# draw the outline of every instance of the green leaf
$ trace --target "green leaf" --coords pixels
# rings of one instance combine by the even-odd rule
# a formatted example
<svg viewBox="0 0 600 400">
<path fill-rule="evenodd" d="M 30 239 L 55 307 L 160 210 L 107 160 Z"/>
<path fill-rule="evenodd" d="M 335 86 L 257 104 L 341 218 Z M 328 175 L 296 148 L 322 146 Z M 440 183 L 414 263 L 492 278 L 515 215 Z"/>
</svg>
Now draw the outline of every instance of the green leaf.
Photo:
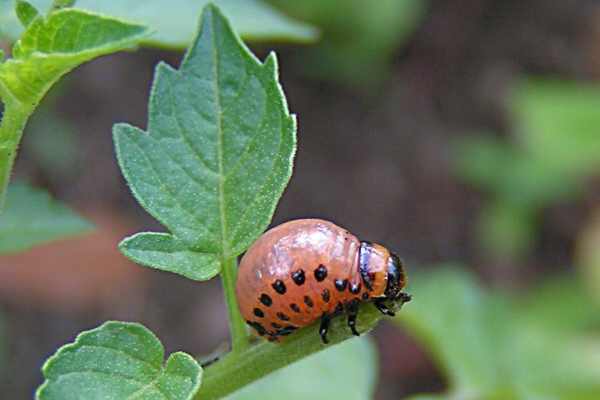
<svg viewBox="0 0 600 400">
<path fill-rule="evenodd" d="M 378 366 L 375 347 L 367 337 L 363 337 L 346 341 L 327 350 L 310 356 L 285 368 L 281 369 L 227 397 L 226 400 L 250 400 L 254 399 L 269 400 L 341 399 L 348 400 L 361 400 L 373 398 Z"/>
<path fill-rule="evenodd" d="M 0 95 L 5 107 L 0 127 L 0 207 L 4 199 L 4 194 L 23 130 L 28 119 L 45 94 L 60 77 L 79 65 L 94 58 L 131 47 L 148 33 L 145 27 L 74 9 L 62 9 L 51 13 L 47 18 L 38 17 L 33 19 L 19 41 L 15 43 L 12 53 L 13 57 L 0 64 Z"/>
<path fill-rule="evenodd" d="M 86 232 L 92 228 L 91 224 L 85 221 L 63 205 L 52 200 L 48 194 L 41 190 L 32 188 L 24 184 L 15 183 L 9 186 L 5 212 L 0 217 L 0 253 L 20 251 L 38 244 Z"/>
<path fill-rule="evenodd" d="M 76 4 L 78 8 L 115 16 L 150 27 L 155 34 L 143 40 L 146 45 L 171 48 L 185 48 L 190 44 L 194 36 L 197 19 L 203 7 L 208 4 L 210 0 L 172 0 L 167 4 L 160 0 L 147 0 L 143 2 L 136 0 L 115 0 L 111 1 L 79 0 Z M 290 18 L 284 14 L 271 7 L 262 0 L 212 0 L 230 20 L 238 33 L 247 40 L 255 41 L 276 40 L 299 42 L 310 42 L 316 40 L 318 36 L 317 30 L 309 25 Z M 0 22 L 4 22 L 1 26 L 9 38 L 16 39 L 20 33 L 21 28 L 9 9 L 3 11 L 0 5 Z M 51 0 L 31 0 L 41 11 L 50 8 Z"/>
<path fill-rule="evenodd" d="M 126 239 L 120 243 L 119 248 L 125 255 L 137 263 L 161 270 L 178 273 L 190 279 L 197 280 L 207 280 L 218 274 L 220 270 L 220 260 L 213 254 L 203 253 L 189 250 L 185 244 L 169 234 L 155 233 L 140 233 Z M 200 270 L 199 265 L 203 266 Z"/>
<path fill-rule="evenodd" d="M 27 27 L 39 14 L 37 9 L 27 2 L 22 0 L 17 0 L 16 5 L 16 14 L 19 20 L 24 27 Z"/>
<path fill-rule="evenodd" d="M 171 231 L 173 235 L 191 251 L 204 254 L 213 254 L 222 259 L 230 259 L 242 253 L 268 226 L 277 203 L 291 175 L 295 143 L 295 121 L 288 111 L 282 91 L 277 81 L 276 57 L 271 53 L 264 64 L 258 61 L 240 41 L 215 6 L 207 6 L 202 16 L 199 34 L 184 59 L 178 71 L 161 62 L 157 67 L 149 107 L 148 133 L 126 124 L 115 124 L 114 136 L 118 160 L 124 175 L 133 193 L 142 206 Z M 205 276 L 212 276 L 212 265 L 199 265 L 211 271 L 196 273 Z M 140 238 L 137 244 L 149 250 L 150 245 Z"/>
<path fill-rule="evenodd" d="M 178 352 L 170 355 L 163 366 L 164 349 L 158 338 L 141 324 L 118 322 L 107 322 L 99 327 L 82 333 L 77 337 L 74 343 L 63 346 L 43 366 L 45 382 L 37 391 L 36 400 L 65 400 L 88 399 L 119 400 L 131 399 L 144 400 L 180 400 L 191 399 L 200 386 L 202 375 L 202 369 L 194 359 L 186 353 Z"/>
</svg>

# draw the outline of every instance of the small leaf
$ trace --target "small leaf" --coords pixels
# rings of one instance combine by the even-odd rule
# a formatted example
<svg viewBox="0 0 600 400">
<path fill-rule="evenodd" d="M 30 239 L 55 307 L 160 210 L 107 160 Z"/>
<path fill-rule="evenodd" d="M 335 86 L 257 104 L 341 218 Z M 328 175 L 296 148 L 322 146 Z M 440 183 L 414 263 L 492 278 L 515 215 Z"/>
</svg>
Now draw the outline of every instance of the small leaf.
<svg viewBox="0 0 600 400">
<path fill-rule="evenodd" d="M 227 397 L 226 400 L 250 400 L 254 399 L 269 400 L 339 399 L 350 400 L 361 400 L 373 398 L 377 374 L 377 358 L 376 349 L 367 337 L 363 337 L 346 341 L 329 349 L 310 356 L 283 369 L 279 370 Z"/>
<path fill-rule="evenodd" d="M 242 253 L 268 226 L 277 203 L 291 175 L 295 143 L 295 119 L 289 114 L 277 77 L 277 69 L 274 55 L 269 56 L 264 64 L 258 61 L 240 41 L 215 6 L 207 6 L 202 16 L 199 34 L 185 57 L 179 70 L 175 70 L 163 63 L 158 65 L 149 105 L 148 134 L 128 124 L 115 124 L 114 137 L 119 164 L 133 193 L 142 206 L 171 231 L 174 236 L 194 252 L 212 254 L 222 259 L 230 259 Z M 205 277 L 209 273 L 197 272 Z"/>
<path fill-rule="evenodd" d="M 207 280 L 218 274 L 220 270 L 220 263 L 218 258 L 213 254 L 197 252 L 188 249 L 185 244 L 169 234 L 155 233 L 140 233 L 128 238 L 127 238 L 120 243 L 119 248 L 125 255 L 137 263 L 161 270 L 178 273 L 192 280 Z"/>
<path fill-rule="evenodd" d="M 16 7 L 15 11 L 18 18 L 22 25 L 25 27 L 29 26 L 30 24 L 39 14 L 38 10 L 29 3 L 23 0 L 17 0 Z"/>
<path fill-rule="evenodd" d="M 35 245 L 85 232 L 92 228 L 91 224 L 85 221 L 63 205 L 52 200 L 49 195 L 41 190 L 32 188 L 24 184 L 13 184 L 9 186 L 6 208 L 4 213 L 0 215 L 0 253 L 20 251 Z"/>
<path fill-rule="evenodd" d="M 88 399 L 123 400 L 129 399 L 148 400 L 160 399 L 175 400 L 191 399 L 201 385 L 202 369 L 192 357 L 185 353 L 179 352 L 172 354 L 163 367 L 164 349 L 157 337 L 141 324 L 118 322 L 108 322 L 90 331 L 81 333 L 73 343 L 64 346 L 46 362 L 43 368 L 45 382 L 37 391 L 36 400 L 65 400 Z"/>
<path fill-rule="evenodd" d="M 0 210 L 4 200 L 5 192 L 23 130 L 29 117 L 52 85 L 68 72 L 82 63 L 98 57 L 131 47 L 147 34 L 147 30 L 143 26 L 130 24 L 114 19 L 74 9 L 67 8 L 53 12 L 46 18 L 38 17 L 33 19 L 20 39 L 14 45 L 11 58 L 0 64 L 0 97 L 5 106 L 0 128 Z"/>
</svg>

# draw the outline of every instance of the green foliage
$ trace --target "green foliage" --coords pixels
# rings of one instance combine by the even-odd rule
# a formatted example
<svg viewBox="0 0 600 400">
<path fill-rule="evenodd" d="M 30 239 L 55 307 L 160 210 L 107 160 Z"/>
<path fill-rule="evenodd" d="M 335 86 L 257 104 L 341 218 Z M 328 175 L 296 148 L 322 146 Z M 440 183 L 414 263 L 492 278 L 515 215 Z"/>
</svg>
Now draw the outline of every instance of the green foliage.
<svg viewBox="0 0 600 400">
<path fill-rule="evenodd" d="M 164 349 L 159 340 L 148 330 L 140 324 L 117 322 L 108 322 L 97 328 L 81 333 L 73 343 L 64 346 L 44 364 L 43 370 L 46 381 L 37 391 L 36 398 L 40 400 L 102 399 L 111 400 L 138 399 L 155 399 L 180 400 L 191 399 L 201 383 L 202 369 L 192 357 L 182 352 L 171 354 L 163 366 Z"/>
<path fill-rule="evenodd" d="M 542 208 L 557 202 L 576 198 L 581 191 L 587 177 L 600 173 L 600 142 L 599 138 L 600 115 L 597 111 L 600 106 L 600 87 L 575 83 L 540 80 L 530 80 L 517 88 L 511 102 L 518 129 L 510 142 L 489 137 L 472 137 L 458 142 L 456 156 L 458 173 L 465 180 L 491 194 L 489 205 L 483 210 L 480 225 L 484 247 L 500 255 L 516 257 L 526 254 L 535 239 L 537 216 Z"/>
<path fill-rule="evenodd" d="M 0 217 L 0 253 L 14 252 L 23 250 L 38 244 L 74 235 L 90 230 L 92 226 L 63 205 L 52 200 L 47 193 L 20 183 L 14 183 L 9 186 L 5 212 Z"/>
<path fill-rule="evenodd" d="M 15 11 L 18 18 L 21 24 L 26 28 L 39 14 L 37 9 L 27 2 L 20 0 L 16 0 L 16 6 Z"/>
<path fill-rule="evenodd" d="M 102 55 L 109 54 L 132 46 L 147 33 L 145 27 L 74 9 L 62 9 L 51 13 L 46 17 L 40 15 L 36 16 L 31 7 L 20 1 L 17 6 L 22 20 L 29 23 L 24 33 L 13 47 L 12 58 L 0 63 L 0 97 L 5 107 L 0 127 L 0 208 L 3 203 L 6 188 L 24 127 L 28 119 L 45 94 L 60 77 L 79 65 Z"/>
<path fill-rule="evenodd" d="M 265 229 L 269 223 L 278 200 L 291 175 L 293 154 L 295 150 L 295 121 L 288 111 L 282 92 L 277 82 L 277 68 L 274 55 L 270 55 L 264 64 L 260 63 L 239 40 L 216 8 L 210 7 L 204 12 L 198 37 L 186 55 L 179 71 L 162 63 L 157 67 L 149 107 L 148 134 L 127 124 L 117 124 L 113 130 L 119 164 L 133 193 L 143 207 L 170 230 L 179 246 L 185 246 L 190 253 L 201 254 L 205 262 L 196 266 L 199 276 L 214 276 L 214 263 L 233 258 L 245 250 Z M 138 236 L 134 242 L 137 247 L 152 248 L 146 239 L 155 241 L 155 236 Z M 126 255 L 130 255 L 131 242 L 121 246 Z M 161 263 L 155 259 L 154 267 Z M 199 271 L 208 268 L 207 274 Z"/>
<path fill-rule="evenodd" d="M 585 332 L 582 328 L 599 319 L 580 288 L 571 283 L 563 282 L 536 290 L 526 297 L 510 301 L 508 296 L 483 290 L 467 272 L 455 267 L 441 267 L 431 272 L 411 277 L 411 289 L 417 301 L 401 313 L 397 321 L 419 340 L 431 354 L 448 379 L 449 393 L 447 398 L 528 399 L 593 400 L 600 391 L 600 363 L 590 357 L 586 350 Z M 593 342 L 600 349 L 600 337 Z M 571 314 L 577 310 L 577 317 Z"/>
<path fill-rule="evenodd" d="M 340 399 L 349 400 L 361 400 L 373 398 L 378 366 L 376 350 L 367 337 L 349 340 L 334 347 L 329 351 L 312 355 L 303 360 L 278 371 L 244 388 L 232 395 L 226 397 L 227 400 L 249 400 L 253 399 L 270 400 Z"/>
<path fill-rule="evenodd" d="M 346 83 L 355 83 L 365 86 L 376 83 L 388 74 L 389 66 L 394 52 L 405 43 L 409 36 L 413 32 L 424 15 L 426 0 L 379 0 L 375 2 L 367 2 L 360 0 L 305 0 L 301 1 L 267 0 L 272 4 L 283 10 L 290 15 L 319 27 L 323 33 L 323 39 L 315 48 L 305 49 L 299 55 L 303 64 L 311 74 Z"/>
<path fill-rule="evenodd" d="M 158 65 L 150 99 L 148 134 L 128 124 L 115 124 L 114 137 L 117 155 L 121 169 L 135 197 L 145 209 L 173 233 L 172 240 L 163 236 L 158 247 L 150 254 L 154 245 L 159 244 L 155 235 L 144 235 L 124 241 L 120 247 L 124 254 L 141 263 L 196 279 L 208 279 L 220 271 L 228 305 L 234 347 L 247 345 L 246 326 L 240 315 L 234 292 L 236 273 L 235 257 L 244 251 L 268 226 L 278 201 L 292 173 L 292 162 L 295 151 L 295 119 L 289 114 L 283 93 L 277 81 L 276 55 L 271 54 L 264 64 L 257 60 L 236 35 L 222 14 L 213 6 L 207 6 L 202 15 L 198 36 L 186 54 L 178 71 L 163 63 Z M 182 264 L 174 263 L 183 255 L 187 261 Z"/>
<path fill-rule="evenodd" d="M 167 3 L 160 0 L 148 0 L 141 2 L 137 0 L 114 0 L 110 1 L 80 0 L 76 3 L 77 8 L 114 16 L 150 27 L 154 33 L 142 41 L 145 45 L 180 49 L 189 45 L 193 37 L 198 16 L 209 0 L 172 0 Z M 215 2 L 232 22 L 238 33 L 246 39 L 255 41 L 278 40 L 300 42 L 308 42 L 317 39 L 317 31 L 309 25 L 296 21 L 279 12 L 260 0 L 216 0 Z M 8 37 L 12 39 L 18 38 L 22 29 L 12 12 L 12 0 L 0 0 L 0 30 Z M 33 0 L 31 1 L 39 10 L 46 10 L 51 6 L 52 0 Z"/>
<path fill-rule="evenodd" d="M 290 177 L 296 144 L 294 118 L 290 115 L 278 82 L 275 57 L 271 54 L 263 64 L 251 54 L 231 29 L 227 21 L 215 6 L 208 5 L 203 12 L 198 34 L 178 70 L 161 63 L 157 68 L 150 101 L 147 133 L 126 123 L 114 125 L 114 138 L 119 164 L 132 191 L 143 207 L 169 229 L 170 233 L 140 233 L 124 240 L 120 246 L 124 254 L 145 265 L 202 281 L 221 273 L 231 326 L 232 350 L 203 372 L 202 385 L 193 398 L 205 400 L 221 398 L 283 367 L 353 337 L 344 320 L 336 317 L 330 325 L 329 345 L 323 345 L 318 334 L 318 323 L 300 329 L 279 345 L 262 340 L 252 345 L 235 300 L 236 258 L 267 228 L 279 198 Z M 188 398 L 198 389 L 200 368 L 186 355 L 171 355 L 179 364 L 162 368 L 162 347 L 156 338 L 141 326 L 113 322 L 80 336 L 76 342 L 61 349 L 44 367 L 46 382 L 39 390 L 39 399 L 66 398 L 156 398 L 155 391 L 177 390 L 180 394 L 163 396 L 169 398 Z M 351 387 L 354 397 L 363 398 L 373 391 L 374 359 L 371 348 L 356 341 L 362 349 L 340 350 L 331 362 L 343 377 L 355 376 L 360 385 Z M 366 334 L 382 317 L 372 304 L 362 304 L 357 329 Z M 315 374 L 313 366 L 317 359 L 291 373 Z M 152 361 L 150 371 L 123 352 Z M 351 361 L 359 356 L 361 363 Z M 183 372 L 172 374 L 172 368 Z M 341 390 L 337 387 L 323 390 Z"/>
<path fill-rule="evenodd" d="M 140 233 L 124 240 L 119 247 L 122 252 L 137 263 L 161 270 L 177 273 L 194 280 L 207 280 L 218 274 L 220 270 L 220 264 L 217 258 L 211 254 L 190 250 L 188 246 L 182 241 L 169 234 L 157 233 L 149 233 Z"/>
</svg>

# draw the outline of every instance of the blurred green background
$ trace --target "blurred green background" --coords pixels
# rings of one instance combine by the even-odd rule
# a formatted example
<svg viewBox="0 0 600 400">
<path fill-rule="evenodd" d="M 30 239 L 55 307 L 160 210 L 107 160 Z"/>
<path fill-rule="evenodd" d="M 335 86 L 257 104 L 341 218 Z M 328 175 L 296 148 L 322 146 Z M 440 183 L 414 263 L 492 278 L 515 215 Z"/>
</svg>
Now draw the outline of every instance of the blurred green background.
<svg viewBox="0 0 600 400">
<path fill-rule="evenodd" d="M 298 115 L 299 143 L 295 173 L 276 214 L 274 225 L 293 218 L 320 217 L 335 221 L 365 240 L 380 242 L 397 251 L 409 266 L 409 291 L 414 298 L 395 319 L 386 321 L 368 338 L 356 339 L 311 357 L 236 393 L 230 399 L 289 398 L 508 400 L 600 400 L 600 82 L 600 4 L 592 0 L 574 0 L 570 2 L 462 0 L 455 2 L 415 0 L 248 1 L 218 0 L 252 48 L 263 57 L 274 48 L 279 54 L 281 79 L 291 110 Z M 164 341 L 168 352 L 180 349 L 196 354 L 209 354 L 227 338 L 226 314 L 218 282 L 197 284 L 168 274 L 142 269 L 126 261 L 115 248 L 124 235 L 156 226 L 131 197 L 116 166 L 110 133 L 112 124 L 124 120 L 143 127 L 153 67 L 161 59 L 176 66 L 203 2 L 174 1 L 166 14 L 155 0 L 132 10 L 106 2 L 83 2 L 79 4 L 148 23 L 158 32 L 143 49 L 102 58 L 75 70 L 46 99 L 27 128 L 16 168 L 16 177 L 48 191 L 94 223 L 94 232 L 0 256 L 0 392 L 3 398 L 28 399 L 41 381 L 40 366 L 48 355 L 79 332 L 110 318 L 142 321 Z M 0 0 L 0 43 L 6 52 L 17 33 L 10 0 Z"/>
</svg>

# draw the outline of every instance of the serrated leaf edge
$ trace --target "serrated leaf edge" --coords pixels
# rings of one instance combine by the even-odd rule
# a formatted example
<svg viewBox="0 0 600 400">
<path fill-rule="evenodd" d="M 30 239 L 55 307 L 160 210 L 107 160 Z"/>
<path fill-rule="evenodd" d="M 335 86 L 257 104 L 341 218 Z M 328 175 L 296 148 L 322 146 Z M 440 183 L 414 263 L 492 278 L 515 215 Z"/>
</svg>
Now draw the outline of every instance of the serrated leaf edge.
<svg viewBox="0 0 600 400">
<path fill-rule="evenodd" d="M 275 191 L 280 199 L 293 174 L 293 163 L 297 149 L 297 120 L 295 114 L 290 114 L 288 104 L 281 84 L 279 80 L 278 63 L 276 54 L 271 50 L 263 63 L 255 54 L 253 54 L 233 28 L 230 22 L 215 4 L 209 2 L 202 10 L 197 29 L 191 43 L 195 45 L 202 33 L 202 25 L 207 17 L 206 13 L 210 13 L 209 19 L 214 12 L 222 19 L 242 52 L 252 60 L 257 67 L 271 71 L 271 76 L 277 88 L 278 96 L 281 101 L 283 121 L 281 133 L 282 138 L 289 129 L 293 146 L 287 161 L 289 169 L 281 185 Z M 151 136 L 150 132 L 127 123 L 118 123 L 113 126 L 113 137 L 117 158 L 121 171 L 127 182 L 130 182 L 130 176 L 125 168 L 120 143 L 120 136 L 140 134 Z M 128 184 L 130 190 L 141 206 L 151 215 L 164 226 L 168 226 L 156 212 L 148 207 L 148 203 L 142 198 L 132 186 Z M 159 62 L 155 68 L 155 77 L 159 74 L 161 68 L 166 68 L 181 73 L 186 67 L 190 53 L 191 46 L 184 56 L 178 69 L 174 68 L 167 63 Z M 231 252 L 218 253 L 202 252 L 225 258 L 230 258 L 238 255 L 246 250 L 233 247 Z M 271 220 L 278 203 L 274 202 L 269 209 L 269 220 Z M 221 227 L 221 249 L 227 249 L 223 235 L 224 231 Z M 154 95 L 158 79 L 155 78 L 152 83 L 150 93 Z M 264 231 L 270 223 L 266 222 L 260 231 Z M 221 192 L 223 183 L 219 182 L 219 192 Z M 194 247 L 190 246 L 190 251 L 198 251 Z M 223 202 L 218 203 L 221 211 Z M 222 214 L 219 219 L 224 223 Z M 224 175 L 219 171 L 220 176 Z M 222 194 L 218 195 L 223 198 Z"/>
<path fill-rule="evenodd" d="M 151 337 L 159 346 L 161 357 L 161 365 L 157 368 L 150 364 L 146 360 L 138 359 L 140 361 L 151 366 L 157 372 L 157 376 L 148 385 L 152 384 L 166 372 L 168 363 L 173 360 L 175 355 L 179 356 L 183 355 L 188 361 L 192 361 L 198 365 L 199 371 L 198 378 L 191 391 L 190 395 L 182 400 L 191 400 L 200 388 L 202 381 L 203 369 L 191 355 L 181 351 L 175 352 L 170 354 L 166 361 L 164 358 L 165 354 L 164 346 L 158 337 L 149 329 L 140 323 L 117 321 L 108 321 L 97 327 L 86 331 L 80 332 L 76 337 L 74 342 L 61 346 L 56 353 L 47 359 L 42 367 L 42 371 L 44 378 L 43 384 L 38 387 L 35 393 L 35 400 L 42 400 L 43 391 L 49 386 L 52 380 L 46 377 L 46 370 L 51 367 L 53 363 L 66 353 L 76 350 L 82 346 L 81 341 L 85 336 L 94 332 L 109 328 L 113 326 L 141 329 Z M 126 354 L 130 357 L 135 358 L 129 354 Z"/>
</svg>

